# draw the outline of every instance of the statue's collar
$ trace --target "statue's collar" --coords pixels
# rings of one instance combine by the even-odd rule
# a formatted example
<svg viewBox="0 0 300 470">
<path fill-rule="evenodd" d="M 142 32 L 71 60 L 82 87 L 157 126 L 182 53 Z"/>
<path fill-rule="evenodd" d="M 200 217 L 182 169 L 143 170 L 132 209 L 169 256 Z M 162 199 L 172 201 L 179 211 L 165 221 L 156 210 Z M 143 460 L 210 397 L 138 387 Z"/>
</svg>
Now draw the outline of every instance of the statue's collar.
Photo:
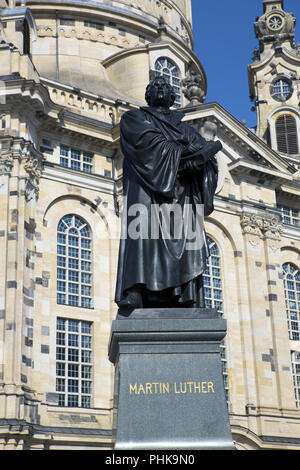
<svg viewBox="0 0 300 470">
<path fill-rule="evenodd" d="M 175 125 L 179 124 L 184 116 L 184 113 L 168 109 L 164 110 L 160 108 L 150 107 L 141 107 L 141 109 L 149 113 L 162 120 L 166 120 L 167 122 L 172 124 Z"/>
</svg>

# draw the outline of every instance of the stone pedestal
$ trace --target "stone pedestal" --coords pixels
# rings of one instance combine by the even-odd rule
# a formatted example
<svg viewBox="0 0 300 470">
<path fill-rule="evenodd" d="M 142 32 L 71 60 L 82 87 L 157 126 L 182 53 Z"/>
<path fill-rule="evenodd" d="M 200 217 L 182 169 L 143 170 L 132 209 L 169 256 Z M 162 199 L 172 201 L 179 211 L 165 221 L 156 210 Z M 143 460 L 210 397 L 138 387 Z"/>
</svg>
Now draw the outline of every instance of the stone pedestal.
<svg viewBox="0 0 300 470">
<path fill-rule="evenodd" d="M 109 347 L 109 359 L 115 366 L 115 450 L 157 450 L 161 449 L 186 450 L 234 450 L 223 383 L 220 344 L 226 333 L 226 322 L 215 310 L 189 309 L 137 309 L 127 318 L 119 312 L 117 319 L 113 322 Z"/>
</svg>

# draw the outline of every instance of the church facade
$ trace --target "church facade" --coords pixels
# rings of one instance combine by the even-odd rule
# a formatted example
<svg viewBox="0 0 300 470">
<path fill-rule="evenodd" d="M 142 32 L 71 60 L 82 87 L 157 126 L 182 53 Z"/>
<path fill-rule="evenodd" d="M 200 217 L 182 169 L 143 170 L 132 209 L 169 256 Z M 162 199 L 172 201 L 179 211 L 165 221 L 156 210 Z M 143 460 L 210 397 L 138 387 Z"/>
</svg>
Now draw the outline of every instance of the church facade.
<svg viewBox="0 0 300 470">
<path fill-rule="evenodd" d="M 204 278 L 206 305 L 222 311 L 229 329 L 222 350 L 224 382 L 233 437 L 237 449 L 300 449 L 300 115 L 299 111 L 300 47 L 295 44 L 295 17 L 284 10 L 284 1 L 265 0 L 259 5 L 255 31 L 258 47 L 248 68 L 250 93 L 257 116 L 257 129 L 249 129 L 218 104 L 205 102 L 207 82 L 202 64 L 193 51 L 191 0 L 136 0 L 79 1 L 0 0 L 0 253 L 0 449 L 113 449 L 113 418 L 114 370 L 107 357 L 111 325 L 118 311 L 114 300 L 122 204 L 122 157 L 119 140 L 119 122 L 124 112 L 144 105 L 145 88 L 153 76 L 164 75 L 177 92 L 174 106 L 185 113 L 185 119 L 207 139 L 218 138 L 224 147 L 218 156 L 219 178 L 214 213 L 205 220 L 211 254 Z"/>
</svg>

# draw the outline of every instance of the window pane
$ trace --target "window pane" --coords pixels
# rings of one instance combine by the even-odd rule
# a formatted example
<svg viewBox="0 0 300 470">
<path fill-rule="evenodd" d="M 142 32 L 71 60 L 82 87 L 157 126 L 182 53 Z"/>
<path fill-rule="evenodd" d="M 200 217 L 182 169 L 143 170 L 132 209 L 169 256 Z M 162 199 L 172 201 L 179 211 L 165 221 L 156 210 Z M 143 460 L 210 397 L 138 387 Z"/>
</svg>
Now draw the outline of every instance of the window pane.
<svg viewBox="0 0 300 470">
<path fill-rule="evenodd" d="M 82 297 L 81 302 L 81 306 L 84 308 L 92 308 L 92 303 L 91 298 L 86 298 Z"/>
<path fill-rule="evenodd" d="M 82 366 L 82 377 L 88 379 L 92 378 L 91 377 L 92 368 L 91 366 L 83 365 Z"/>
<path fill-rule="evenodd" d="M 66 247 L 61 245 L 58 245 L 57 250 L 57 254 L 60 255 L 65 256 L 66 254 Z"/>
<path fill-rule="evenodd" d="M 79 377 L 79 365 L 75 364 L 68 364 L 68 376 L 71 377 Z"/>
<path fill-rule="evenodd" d="M 56 350 L 56 358 L 57 360 L 61 360 L 64 361 L 65 359 L 65 348 L 57 347 Z"/>
<path fill-rule="evenodd" d="M 79 351 L 77 349 L 69 348 L 68 351 L 68 361 L 77 362 L 79 361 Z"/>
<path fill-rule="evenodd" d="M 56 375 L 59 376 L 65 376 L 65 364 L 63 363 L 57 363 L 56 366 Z"/>
<path fill-rule="evenodd" d="M 82 396 L 82 407 L 85 408 L 90 408 L 91 406 L 91 400 L 90 396 Z"/>
<path fill-rule="evenodd" d="M 76 334 L 69 334 L 68 337 L 68 345 L 71 346 L 77 347 L 79 346 L 78 341 L 79 336 Z"/>
<path fill-rule="evenodd" d="M 72 306 L 79 306 L 79 300 L 78 296 L 70 295 L 69 296 L 69 305 Z"/>
<path fill-rule="evenodd" d="M 60 148 L 60 155 L 63 156 L 68 156 L 69 152 L 69 148 L 67 146 L 61 145 Z"/>
<path fill-rule="evenodd" d="M 69 320 L 68 323 L 68 331 L 77 332 L 79 332 L 79 321 L 73 320 Z"/>
<path fill-rule="evenodd" d="M 63 318 L 58 318 L 57 321 L 57 330 L 60 330 L 65 331 L 66 327 L 66 320 L 62 319 Z"/>
<path fill-rule="evenodd" d="M 66 295 L 64 294 L 58 293 L 57 296 L 57 303 L 60 304 L 66 304 Z"/>
<path fill-rule="evenodd" d="M 82 351 L 82 356 L 81 358 L 82 362 L 86 363 L 90 363 L 91 361 L 91 351 L 83 350 Z"/>
<path fill-rule="evenodd" d="M 89 349 L 91 349 L 91 337 L 89 336 L 82 336 L 82 348 Z"/>
<path fill-rule="evenodd" d="M 91 323 L 87 322 L 82 322 L 81 324 L 82 328 L 81 329 L 82 333 L 89 334 L 91 334 L 92 333 L 91 328 Z"/>
<path fill-rule="evenodd" d="M 62 281 L 58 281 L 57 284 L 57 290 L 61 292 L 65 292 L 66 290 L 66 283 Z"/>
<path fill-rule="evenodd" d="M 68 395 L 68 406 L 71 407 L 78 407 L 79 405 L 79 399 L 78 395 Z"/>
<path fill-rule="evenodd" d="M 59 332 L 57 332 L 57 337 L 56 341 L 57 345 L 65 345 L 65 333 Z"/>
<path fill-rule="evenodd" d="M 65 391 L 65 379 L 57 378 L 56 381 L 56 390 L 57 392 L 61 392 Z"/>
<path fill-rule="evenodd" d="M 79 384 L 78 380 L 69 379 L 68 382 L 68 392 L 74 393 L 78 393 L 79 391 Z"/>
</svg>

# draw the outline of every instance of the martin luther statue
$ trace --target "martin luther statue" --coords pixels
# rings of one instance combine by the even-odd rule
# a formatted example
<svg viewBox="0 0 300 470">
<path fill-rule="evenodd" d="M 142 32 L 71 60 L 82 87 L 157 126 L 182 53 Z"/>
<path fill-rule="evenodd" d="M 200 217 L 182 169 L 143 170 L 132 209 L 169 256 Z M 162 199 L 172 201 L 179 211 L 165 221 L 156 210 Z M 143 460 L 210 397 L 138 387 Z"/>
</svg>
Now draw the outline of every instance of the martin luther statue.
<svg viewBox="0 0 300 470">
<path fill-rule="evenodd" d="M 195 129 L 182 121 L 184 114 L 170 109 L 176 100 L 173 88 L 161 77 L 157 77 L 147 86 L 146 99 L 148 106 L 126 112 L 121 119 L 121 148 L 124 156 L 123 173 L 123 189 L 125 204 L 123 216 L 123 231 L 120 243 L 118 273 L 115 300 L 120 309 L 153 308 L 204 307 L 204 300 L 202 276 L 209 253 L 203 222 L 203 217 L 211 214 L 214 209 L 213 200 L 217 185 L 218 169 L 215 155 L 223 147 L 219 141 L 206 142 Z M 130 227 L 136 226 L 137 213 L 145 215 L 139 218 L 139 234 L 130 232 Z M 192 244 L 191 232 L 197 239 L 197 243 Z M 197 225 L 197 220 L 203 223 Z"/>
</svg>

